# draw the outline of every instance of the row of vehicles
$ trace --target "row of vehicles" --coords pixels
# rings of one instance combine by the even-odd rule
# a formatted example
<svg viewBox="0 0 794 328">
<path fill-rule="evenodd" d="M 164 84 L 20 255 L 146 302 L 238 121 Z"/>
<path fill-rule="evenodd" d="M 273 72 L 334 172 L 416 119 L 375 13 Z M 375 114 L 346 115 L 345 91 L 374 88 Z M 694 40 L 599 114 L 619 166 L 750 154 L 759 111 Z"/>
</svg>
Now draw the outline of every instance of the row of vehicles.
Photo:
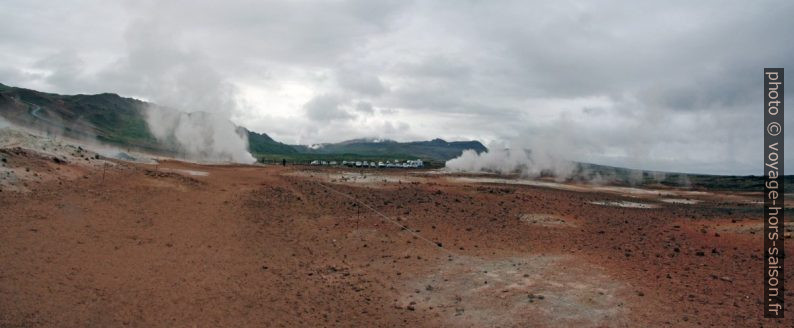
<svg viewBox="0 0 794 328">
<path fill-rule="evenodd" d="M 420 168 L 424 167 L 423 161 L 419 159 L 415 160 L 408 160 L 402 162 L 398 160 L 393 161 L 377 161 L 379 162 L 371 161 L 341 161 L 342 166 L 362 168 Z M 335 166 L 339 165 L 341 164 L 336 161 L 313 160 L 309 165 Z"/>
</svg>

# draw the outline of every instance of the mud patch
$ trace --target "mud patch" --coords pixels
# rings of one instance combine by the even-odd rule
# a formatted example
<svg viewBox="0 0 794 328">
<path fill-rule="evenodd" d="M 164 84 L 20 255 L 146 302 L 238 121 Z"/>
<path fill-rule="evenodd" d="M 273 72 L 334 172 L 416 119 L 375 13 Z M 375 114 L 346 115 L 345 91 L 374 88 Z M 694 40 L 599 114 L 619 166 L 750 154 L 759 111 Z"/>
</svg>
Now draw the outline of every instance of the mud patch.
<svg viewBox="0 0 794 328">
<path fill-rule="evenodd" d="M 465 257 L 446 263 L 433 273 L 425 277 L 409 282 L 397 306 L 416 311 L 436 311 L 445 325 L 479 327 L 569 326 L 588 327 L 616 324 L 622 321 L 627 311 L 620 296 L 625 287 L 609 277 L 599 268 L 579 262 L 568 256 L 536 256 L 524 258 L 513 258 L 493 260 Z"/>
<path fill-rule="evenodd" d="M 516 179 L 481 177 L 466 177 L 455 176 L 447 178 L 447 181 L 461 183 L 479 183 L 509 185 L 523 185 L 579 192 L 602 192 L 609 193 L 631 197 L 642 196 L 667 196 L 676 197 L 699 196 L 708 196 L 713 194 L 709 192 L 685 190 L 662 189 L 649 189 L 632 187 L 610 186 L 605 186 L 589 184 L 578 184 L 564 183 L 545 180 L 516 178 Z"/>
<path fill-rule="evenodd" d="M 519 219 L 523 222 L 529 225 L 537 225 L 549 227 L 555 227 L 576 226 L 576 224 L 569 219 L 555 214 L 532 213 L 519 214 Z"/>
<path fill-rule="evenodd" d="M 658 208 L 658 206 L 654 204 L 643 203 L 627 201 L 591 201 L 590 204 L 605 206 L 614 207 L 630 208 L 649 209 Z"/>
<path fill-rule="evenodd" d="M 297 171 L 286 174 L 292 176 L 309 177 L 315 179 L 321 179 L 327 182 L 338 184 L 355 184 L 378 185 L 392 184 L 413 183 L 421 183 L 426 181 L 426 178 L 416 176 L 381 174 L 370 172 L 337 172 L 329 171 L 325 172 L 321 171 Z"/>
<path fill-rule="evenodd" d="M 697 204 L 701 202 L 700 200 L 693 199 L 689 199 L 669 198 L 664 198 L 659 200 L 666 203 L 675 204 L 683 204 L 692 205 Z"/>
<path fill-rule="evenodd" d="M 185 174 L 191 176 L 207 176 L 210 174 L 209 173 L 205 171 L 201 171 L 184 169 L 173 169 L 165 168 L 161 171 L 178 173 Z"/>
</svg>

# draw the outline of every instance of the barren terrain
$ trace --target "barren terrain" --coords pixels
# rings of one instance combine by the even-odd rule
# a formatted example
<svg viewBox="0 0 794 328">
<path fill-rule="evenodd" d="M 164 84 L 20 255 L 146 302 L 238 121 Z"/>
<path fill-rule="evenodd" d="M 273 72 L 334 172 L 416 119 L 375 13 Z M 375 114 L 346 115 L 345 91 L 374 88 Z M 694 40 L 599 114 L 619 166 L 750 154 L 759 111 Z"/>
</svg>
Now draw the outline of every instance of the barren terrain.
<svg viewBox="0 0 794 328">
<path fill-rule="evenodd" d="M 184 327 L 293 326 L 519 327 L 534 326 L 637 327 L 660 326 L 773 326 L 776 322 L 762 319 L 762 252 L 760 195 L 748 194 L 598 187 L 470 175 L 464 176 L 405 171 L 357 170 L 287 166 L 202 165 L 173 161 L 144 164 L 94 158 L 62 161 L 26 149 L 2 149 L 3 172 L 14 172 L 14 181 L 0 180 L 0 326 Z M 778 326 L 791 326 L 791 319 L 779 320 Z M 786 318 L 794 317 L 789 302 Z M 786 278 L 794 282 L 790 268 Z"/>
</svg>

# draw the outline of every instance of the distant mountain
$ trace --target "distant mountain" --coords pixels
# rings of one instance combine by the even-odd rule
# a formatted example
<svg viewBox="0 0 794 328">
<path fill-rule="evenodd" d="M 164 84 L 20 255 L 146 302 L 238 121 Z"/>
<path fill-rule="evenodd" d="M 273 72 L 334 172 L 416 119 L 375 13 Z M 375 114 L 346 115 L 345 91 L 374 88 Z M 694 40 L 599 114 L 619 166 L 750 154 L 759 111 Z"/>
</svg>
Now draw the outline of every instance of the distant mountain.
<svg viewBox="0 0 794 328">
<path fill-rule="evenodd" d="M 460 156 L 463 151 L 469 149 L 475 150 L 479 153 L 488 149 L 478 141 L 460 141 L 450 142 L 440 139 L 435 139 L 428 141 L 400 142 L 384 139 L 354 139 L 337 143 L 330 143 L 308 146 L 304 146 L 298 145 L 293 147 L 301 153 L 308 154 L 352 154 L 368 156 L 381 156 L 381 157 L 394 155 L 411 156 L 419 158 L 445 161 Z"/>
<path fill-rule="evenodd" d="M 117 145 L 162 153 L 171 153 L 175 150 L 155 138 L 149 130 L 144 117 L 144 109 L 151 104 L 136 99 L 122 97 L 116 94 L 108 93 L 93 95 L 61 95 L 7 86 L 0 83 L 0 116 L 19 125 L 36 128 L 46 132 L 78 138 L 90 138 Z M 274 140 L 266 134 L 253 132 L 243 128 L 249 137 L 249 149 L 254 154 L 293 154 L 298 152 L 292 147 Z"/>
</svg>

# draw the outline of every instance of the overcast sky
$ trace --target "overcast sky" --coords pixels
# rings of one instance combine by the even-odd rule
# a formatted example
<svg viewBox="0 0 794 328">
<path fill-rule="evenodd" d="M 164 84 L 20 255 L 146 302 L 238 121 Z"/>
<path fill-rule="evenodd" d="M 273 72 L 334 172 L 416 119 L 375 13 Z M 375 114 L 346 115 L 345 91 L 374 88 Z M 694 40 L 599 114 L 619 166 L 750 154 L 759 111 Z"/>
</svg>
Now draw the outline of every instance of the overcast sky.
<svg viewBox="0 0 794 328">
<path fill-rule="evenodd" d="M 794 67 L 794 6 L 791 1 L 544 1 L 205 1 L 6 1 L 0 1 L 0 83 L 66 94 L 113 92 L 191 111 L 225 112 L 236 123 L 288 143 L 312 144 L 364 137 L 388 138 L 402 141 L 441 138 L 452 140 L 478 139 L 491 146 L 551 145 L 570 159 L 647 169 L 725 174 L 762 174 L 763 67 Z"/>
</svg>

